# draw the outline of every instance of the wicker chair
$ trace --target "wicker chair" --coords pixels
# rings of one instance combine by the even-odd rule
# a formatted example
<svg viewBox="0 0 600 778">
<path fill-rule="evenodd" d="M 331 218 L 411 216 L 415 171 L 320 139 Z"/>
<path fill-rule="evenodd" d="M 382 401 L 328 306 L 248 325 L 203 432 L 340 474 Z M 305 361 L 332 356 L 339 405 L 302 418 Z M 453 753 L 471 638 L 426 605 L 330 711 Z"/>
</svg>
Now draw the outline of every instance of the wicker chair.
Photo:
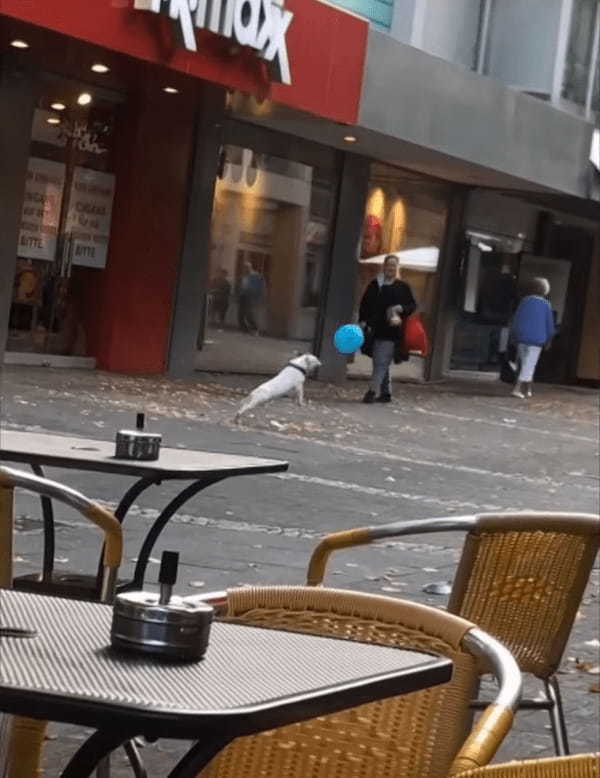
<svg viewBox="0 0 600 778">
<path fill-rule="evenodd" d="M 328 557 L 335 550 L 412 534 L 459 530 L 467 533 L 449 601 L 448 611 L 471 621 L 505 644 L 516 658 L 522 672 L 531 673 L 544 682 L 546 698 L 521 701 L 520 708 L 548 710 L 557 754 L 564 755 L 569 751 L 566 725 L 556 672 L 559 665 L 600 544 L 600 519 L 592 514 L 530 513 L 495 514 L 402 522 L 335 533 L 324 538 L 316 548 L 309 563 L 308 585 L 319 585 L 323 580 Z"/>
<path fill-rule="evenodd" d="M 223 620 L 396 646 L 408 647 L 450 656 L 454 663 L 453 681 L 442 686 L 357 707 L 338 714 L 321 717 L 254 736 L 236 739 L 199 774 L 203 778 L 368 778 L 441 778 L 489 762 L 510 727 L 520 692 L 520 674 L 512 656 L 502 646 L 467 621 L 423 605 L 363 593 L 303 587 L 264 587 L 228 591 Z M 471 716 L 468 704 L 478 681 L 480 662 L 492 667 L 500 682 L 500 692 L 469 734 Z"/>
<path fill-rule="evenodd" d="M 493 765 L 468 771 L 461 774 L 460 778 L 600 778 L 600 753 L 595 754 L 583 754 L 572 756 L 531 760 Z"/>
<path fill-rule="evenodd" d="M 21 488 L 55 499 L 77 510 L 103 531 L 105 542 L 103 561 L 103 574 L 101 590 L 101 601 L 110 602 L 114 595 L 117 573 L 122 557 L 122 541 L 121 526 L 111 513 L 73 490 L 55 482 L 5 467 L 0 467 L 0 587 L 11 588 L 13 579 L 12 560 L 14 513 L 14 488 Z M 32 778 L 41 775 L 41 756 L 47 722 L 20 717 L 8 717 L 0 715 L 0 774 L 10 778 Z"/>
</svg>

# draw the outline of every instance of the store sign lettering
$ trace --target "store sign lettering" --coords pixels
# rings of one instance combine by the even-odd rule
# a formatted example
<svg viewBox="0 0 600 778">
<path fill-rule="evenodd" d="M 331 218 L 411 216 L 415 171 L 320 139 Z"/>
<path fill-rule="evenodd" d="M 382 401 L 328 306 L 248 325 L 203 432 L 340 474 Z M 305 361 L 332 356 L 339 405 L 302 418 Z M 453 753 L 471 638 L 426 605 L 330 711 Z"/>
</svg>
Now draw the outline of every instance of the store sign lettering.
<svg viewBox="0 0 600 778">
<path fill-rule="evenodd" d="M 259 52 L 259 56 L 270 64 L 273 78 L 285 84 L 291 84 L 291 75 L 287 48 L 286 35 L 293 18 L 293 13 L 284 8 L 284 0 L 134 0 L 134 8 L 168 15 L 173 21 L 178 22 L 179 36 L 184 47 L 191 51 L 197 51 L 194 28 L 208 30 L 223 37 L 235 39 L 240 45 L 249 47 Z"/>
</svg>

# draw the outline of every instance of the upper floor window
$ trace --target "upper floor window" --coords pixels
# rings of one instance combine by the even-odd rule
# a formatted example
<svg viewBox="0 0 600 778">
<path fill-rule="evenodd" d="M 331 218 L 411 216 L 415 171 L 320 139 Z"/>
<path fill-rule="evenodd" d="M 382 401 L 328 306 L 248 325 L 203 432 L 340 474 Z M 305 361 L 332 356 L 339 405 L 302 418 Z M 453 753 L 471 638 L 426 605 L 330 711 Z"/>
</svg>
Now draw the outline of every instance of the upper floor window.
<svg viewBox="0 0 600 778">
<path fill-rule="evenodd" d="M 394 0 L 333 0 L 334 3 L 362 16 L 366 17 L 368 20 L 386 29 L 390 29 L 392 22 Z"/>
<path fill-rule="evenodd" d="M 597 72 L 600 65 L 599 55 L 600 21 L 600 2 L 596 0 L 573 0 L 573 9 L 564 72 L 562 94 L 563 98 L 575 103 L 586 106 L 587 110 L 598 110 L 598 83 Z"/>
</svg>

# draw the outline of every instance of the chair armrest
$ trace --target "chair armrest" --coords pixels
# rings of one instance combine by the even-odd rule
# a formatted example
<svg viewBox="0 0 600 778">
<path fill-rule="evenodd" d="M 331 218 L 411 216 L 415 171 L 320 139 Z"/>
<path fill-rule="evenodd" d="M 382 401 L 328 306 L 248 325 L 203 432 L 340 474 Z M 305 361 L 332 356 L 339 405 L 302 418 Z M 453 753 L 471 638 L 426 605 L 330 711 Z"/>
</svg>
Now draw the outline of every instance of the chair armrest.
<svg viewBox="0 0 600 778">
<path fill-rule="evenodd" d="M 6 490 L 10 492 L 16 488 L 22 488 L 58 501 L 72 507 L 102 530 L 105 542 L 103 562 L 105 568 L 101 599 L 105 601 L 111 599 L 116 581 L 116 574 L 122 560 L 123 547 L 121 526 L 112 513 L 75 490 L 54 481 L 7 467 L 0 467 L 0 490 Z M 7 504 L 0 505 L 0 509 L 9 507 L 9 500 L 12 501 L 12 494 L 1 499 Z M 12 533 L 12 526 L 8 531 Z"/>
<path fill-rule="evenodd" d="M 472 628 L 463 638 L 463 646 L 478 658 L 482 669 L 486 671 L 490 670 L 495 676 L 499 685 L 499 691 L 495 699 L 485 710 L 478 720 L 452 763 L 449 775 L 454 776 L 468 770 L 487 765 L 491 760 L 512 726 L 515 712 L 518 707 L 522 690 L 522 676 L 516 661 L 510 652 L 504 645 L 487 633 L 477 628 Z"/>
<path fill-rule="evenodd" d="M 448 517 L 409 521 L 403 521 L 377 526 L 367 527 L 332 533 L 323 538 L 312 553 L 307 572 L 307 585 L 312 586 L 320 585 L 323 581 L 328 560 L 330 556 L 334 551 L 361 545 L 367 545 L 379 540 L 407 535 L 451 531 L 467 531 L 476 526 L 478 516 L 463 516 L 461 517 Z"/>
</svg>

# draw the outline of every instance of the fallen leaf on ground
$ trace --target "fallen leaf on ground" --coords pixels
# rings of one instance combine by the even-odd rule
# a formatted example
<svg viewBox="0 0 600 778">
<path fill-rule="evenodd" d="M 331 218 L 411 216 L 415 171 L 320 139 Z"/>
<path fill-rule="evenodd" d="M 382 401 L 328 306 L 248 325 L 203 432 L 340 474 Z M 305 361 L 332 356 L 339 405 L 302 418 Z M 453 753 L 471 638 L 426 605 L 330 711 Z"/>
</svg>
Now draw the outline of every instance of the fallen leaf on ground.
<svg viewBox="0 0 600 778">
<path fill-rule="evenodd" d="M 600 684 L 595 684 L 589 688 L 589 691 L 593 693 L 600 693 Z"/>
<path fill-rule="evenodd" d="M 589 661 L 585 661 L 580 659 L 576 659 L 575 664 L 576 669 L 580 671 L 592 674 L 596 674 L 600 673 L 600 667 L 595 662 Z"/>
</svg>

